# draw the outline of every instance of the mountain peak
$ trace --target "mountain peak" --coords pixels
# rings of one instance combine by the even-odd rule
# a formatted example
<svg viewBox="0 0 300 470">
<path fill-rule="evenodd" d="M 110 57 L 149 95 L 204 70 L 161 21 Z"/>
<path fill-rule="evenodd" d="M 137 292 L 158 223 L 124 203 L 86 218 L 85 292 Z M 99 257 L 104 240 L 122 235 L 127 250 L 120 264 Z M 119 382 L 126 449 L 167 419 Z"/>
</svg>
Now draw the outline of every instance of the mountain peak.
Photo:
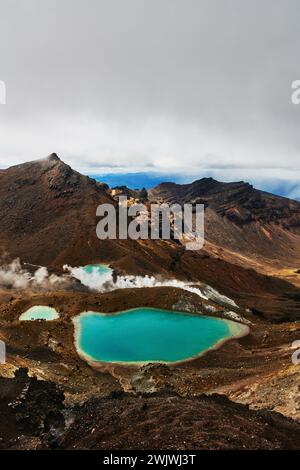
<svg viewBox="0 0 300 470">
<path fill-rule="evenodd" d="M 61 160 L 56 153 L 50 153 L 52 154 L 48 155 L 48 157 L 46 157 L 47 160 L 52 161 L 61 161 Z"/>
</svg>

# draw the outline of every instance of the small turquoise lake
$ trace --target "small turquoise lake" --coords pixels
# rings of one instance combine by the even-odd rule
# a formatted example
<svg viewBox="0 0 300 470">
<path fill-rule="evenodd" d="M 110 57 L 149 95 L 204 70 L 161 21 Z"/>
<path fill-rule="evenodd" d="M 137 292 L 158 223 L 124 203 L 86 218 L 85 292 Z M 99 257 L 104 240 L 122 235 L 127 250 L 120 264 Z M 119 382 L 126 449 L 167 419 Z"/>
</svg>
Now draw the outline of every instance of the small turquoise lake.
<svg viewBox="0 0 300 470">
<path fill-rule="evenodd" d="M 44 320 L 49 321 L 54 320 L 59 318 L 59 315 L 57 311 L 53 308 L 46 306 L 35 306 L 30 308 L 19 317 L 19 320 L 23 321 Z"/>
<path fill-rule="evenodd" d="M 106 281 L 112 281 L 112 275 L 113 271 L 108 265 L 102 264 L 91 264 L 80 267 L 76 267 L 71 269 L 72 276 L 79 280 L 82 284 L 88 287 L 93 289 L 97 289 L 103 285 Z"/>
<path fill-rule="evenodd" d="M 103 264 L 90 264 L 92 265 L 87 265 L 83 267 L 84 272 L 88 274 L 96 274 L 106 276 L 112 272 L 111 268 L 108 267 L 110 266 Z"/>
<path fill-rule="evenodd" d="M 78 353 L 87 360 L 114 363 L 145 363 L 154 362 L 171 363 L 183 361 L 200 355 L 211 348 L 221 345 L 227 339 L 240 337 L 248 333 L 248 328 L 244 325 L 228 320 L 179 312 L 150 308 L 137 308 L 131 310 L 109 314 L 93 312 L 85 312 L 73 319 L 75 326 L 75 342 Z"/>
</svg>

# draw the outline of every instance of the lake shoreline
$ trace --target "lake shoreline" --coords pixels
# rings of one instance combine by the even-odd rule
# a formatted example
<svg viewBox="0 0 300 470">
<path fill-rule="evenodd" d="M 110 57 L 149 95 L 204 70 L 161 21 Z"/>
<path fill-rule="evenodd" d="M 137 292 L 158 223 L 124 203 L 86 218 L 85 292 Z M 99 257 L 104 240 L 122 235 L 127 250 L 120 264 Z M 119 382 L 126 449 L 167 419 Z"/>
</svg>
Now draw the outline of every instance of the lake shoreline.
<svg viewBox="0 0 300 470">
<path fill-rule="evenodd" d="M 140 308 L 132 308 L 125 310 L 111 313 L 99 312 L 84 312 L 71 319 L 74 326 L 74 346 L 79 357 L 87 362 L 93 367 L 99 370 L 106 371 L 115 366 L 128 368 L 138 368 L 150 364 L 157 364 L 167 365 L 171 367 L 180 365 L 198 359 L 211 351 L 219 349 L 228 342 L 234 339 L 239 339 L 249 334 L 250 330 L 249 326 L 232 320 L 206 315 L 199 315 L 186 312 L 176 311 L 169 311 L 164 309 L 154 308 L 149 308 L 149 310 L 165 312 L 170 312 L 177 314 L 191 316 L 199 316 L 203 318 L 207 318 L 216 320 L 225 321 L 229 328 L 230 335 L 219 340 L 211 346 L 197 354 L 181 360 L 171 361 L 156 360 L 142 361 L 109 361 L 97 360 L 83 350 L 79 344 L 80 340 L 81 327 L 80 322 L 83 316 L 88 316 L 92 314 L 104 317 L 121 315 L 125 313 L 134 312 Z"/>
</svg>

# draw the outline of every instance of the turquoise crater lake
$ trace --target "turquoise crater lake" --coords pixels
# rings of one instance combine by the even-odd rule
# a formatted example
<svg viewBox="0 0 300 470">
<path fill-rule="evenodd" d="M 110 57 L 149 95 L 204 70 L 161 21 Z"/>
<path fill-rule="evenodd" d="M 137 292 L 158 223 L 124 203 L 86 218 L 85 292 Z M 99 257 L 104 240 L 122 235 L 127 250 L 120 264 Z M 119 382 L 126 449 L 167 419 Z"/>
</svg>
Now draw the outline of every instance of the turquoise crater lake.
<svg viewBox="0 0 300 470">
<path fill-rule="evenodd" d="M 30 308 L 19 317 L 19 320 L 24 321 L 44 320 L 49 321 L 54 320 L 59 318 L 59 315 L 57 311 L 53 308 L 46 306 L 34 306 Z"/>
<path fill-rule="evenodd" d="M 142 307 L 112 314 L 106 314 L 94 312 L 85 312 L 73 319 L 75 326 L 75 342 L 78 353 L 89 361 L 94 361 L 114 363 L 147 363 L 152 362 L 171 363 L 183 361 L 200 355 L 209 349 L 219 346 L 227 339 L 240 337 L 247 334 L 249 330 L 247 326 L 228 320 L 217 318 L 158 309 Z"/>
<path fill-rule="evenodd" d="M 113 271 L 108 265 L 104 264 L 91 264 L 86 266 L 71 268 L 70 272 L 71 272 L 72 276 L 79 280 L 82 284 L 92 289 L 97 289 L 101 287 L 104 283 L 113 280 Z"/>
</svg>

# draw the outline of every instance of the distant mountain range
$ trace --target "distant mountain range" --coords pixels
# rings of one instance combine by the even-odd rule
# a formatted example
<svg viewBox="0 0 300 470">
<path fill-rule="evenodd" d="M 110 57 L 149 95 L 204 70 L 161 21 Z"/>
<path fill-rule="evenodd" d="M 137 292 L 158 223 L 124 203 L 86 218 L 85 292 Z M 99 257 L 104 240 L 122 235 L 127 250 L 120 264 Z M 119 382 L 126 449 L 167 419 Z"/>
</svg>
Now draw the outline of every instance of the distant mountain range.
<svg viewBox="0 0 300 470">
<path fill-rule="evenodd" d="M 143 188 L 150 189 L 157 185 L 170 180 L 173 182 L 181 184 L 191 183 L 195 178 L 185 175 L 174 173 L 169 174 L 150 172 L 139 172 L 135 173 L 110 173 L 101 175 L 95 174 L 90 176 L 98 181 L 104 182 L 111 187 L 122 186 L 124 185 L 133 189 L 141 189 Z M 272 193 L 277 195 L 294 199 L 300 201 L 300 180 L 294 180 L 266 177 L 268 178 L 248 178 L 246 180 L 258 189 Z M 206 172 L 202 175 L 205 177 L 213 176 L 214 172 L 211 175 Z M 226 182 L 226 179 L 222 178 L 222 181 Z"/>
<path fill-rule="evenodd" d="M 258 190 L 248 183 L 243 182 L 227 183 L 218 182 L 212 178 L 204 178 L 188 184 L 163 183 L 148 191 L 150 200 L 165 202 L 169 204 L 201 203 L 205 204 L 206 241 L 237 254 L 243 255 L 242 265 L 246 263 L 245 256 L 261 262 L 263 257 L 263 262 L 273 266 L 281 267 L 276 261 L 283 260 L 286 265 L 293 266 L 296 259 L 300 261 L 300 203 L 295 201 Z"/>
</svg>

